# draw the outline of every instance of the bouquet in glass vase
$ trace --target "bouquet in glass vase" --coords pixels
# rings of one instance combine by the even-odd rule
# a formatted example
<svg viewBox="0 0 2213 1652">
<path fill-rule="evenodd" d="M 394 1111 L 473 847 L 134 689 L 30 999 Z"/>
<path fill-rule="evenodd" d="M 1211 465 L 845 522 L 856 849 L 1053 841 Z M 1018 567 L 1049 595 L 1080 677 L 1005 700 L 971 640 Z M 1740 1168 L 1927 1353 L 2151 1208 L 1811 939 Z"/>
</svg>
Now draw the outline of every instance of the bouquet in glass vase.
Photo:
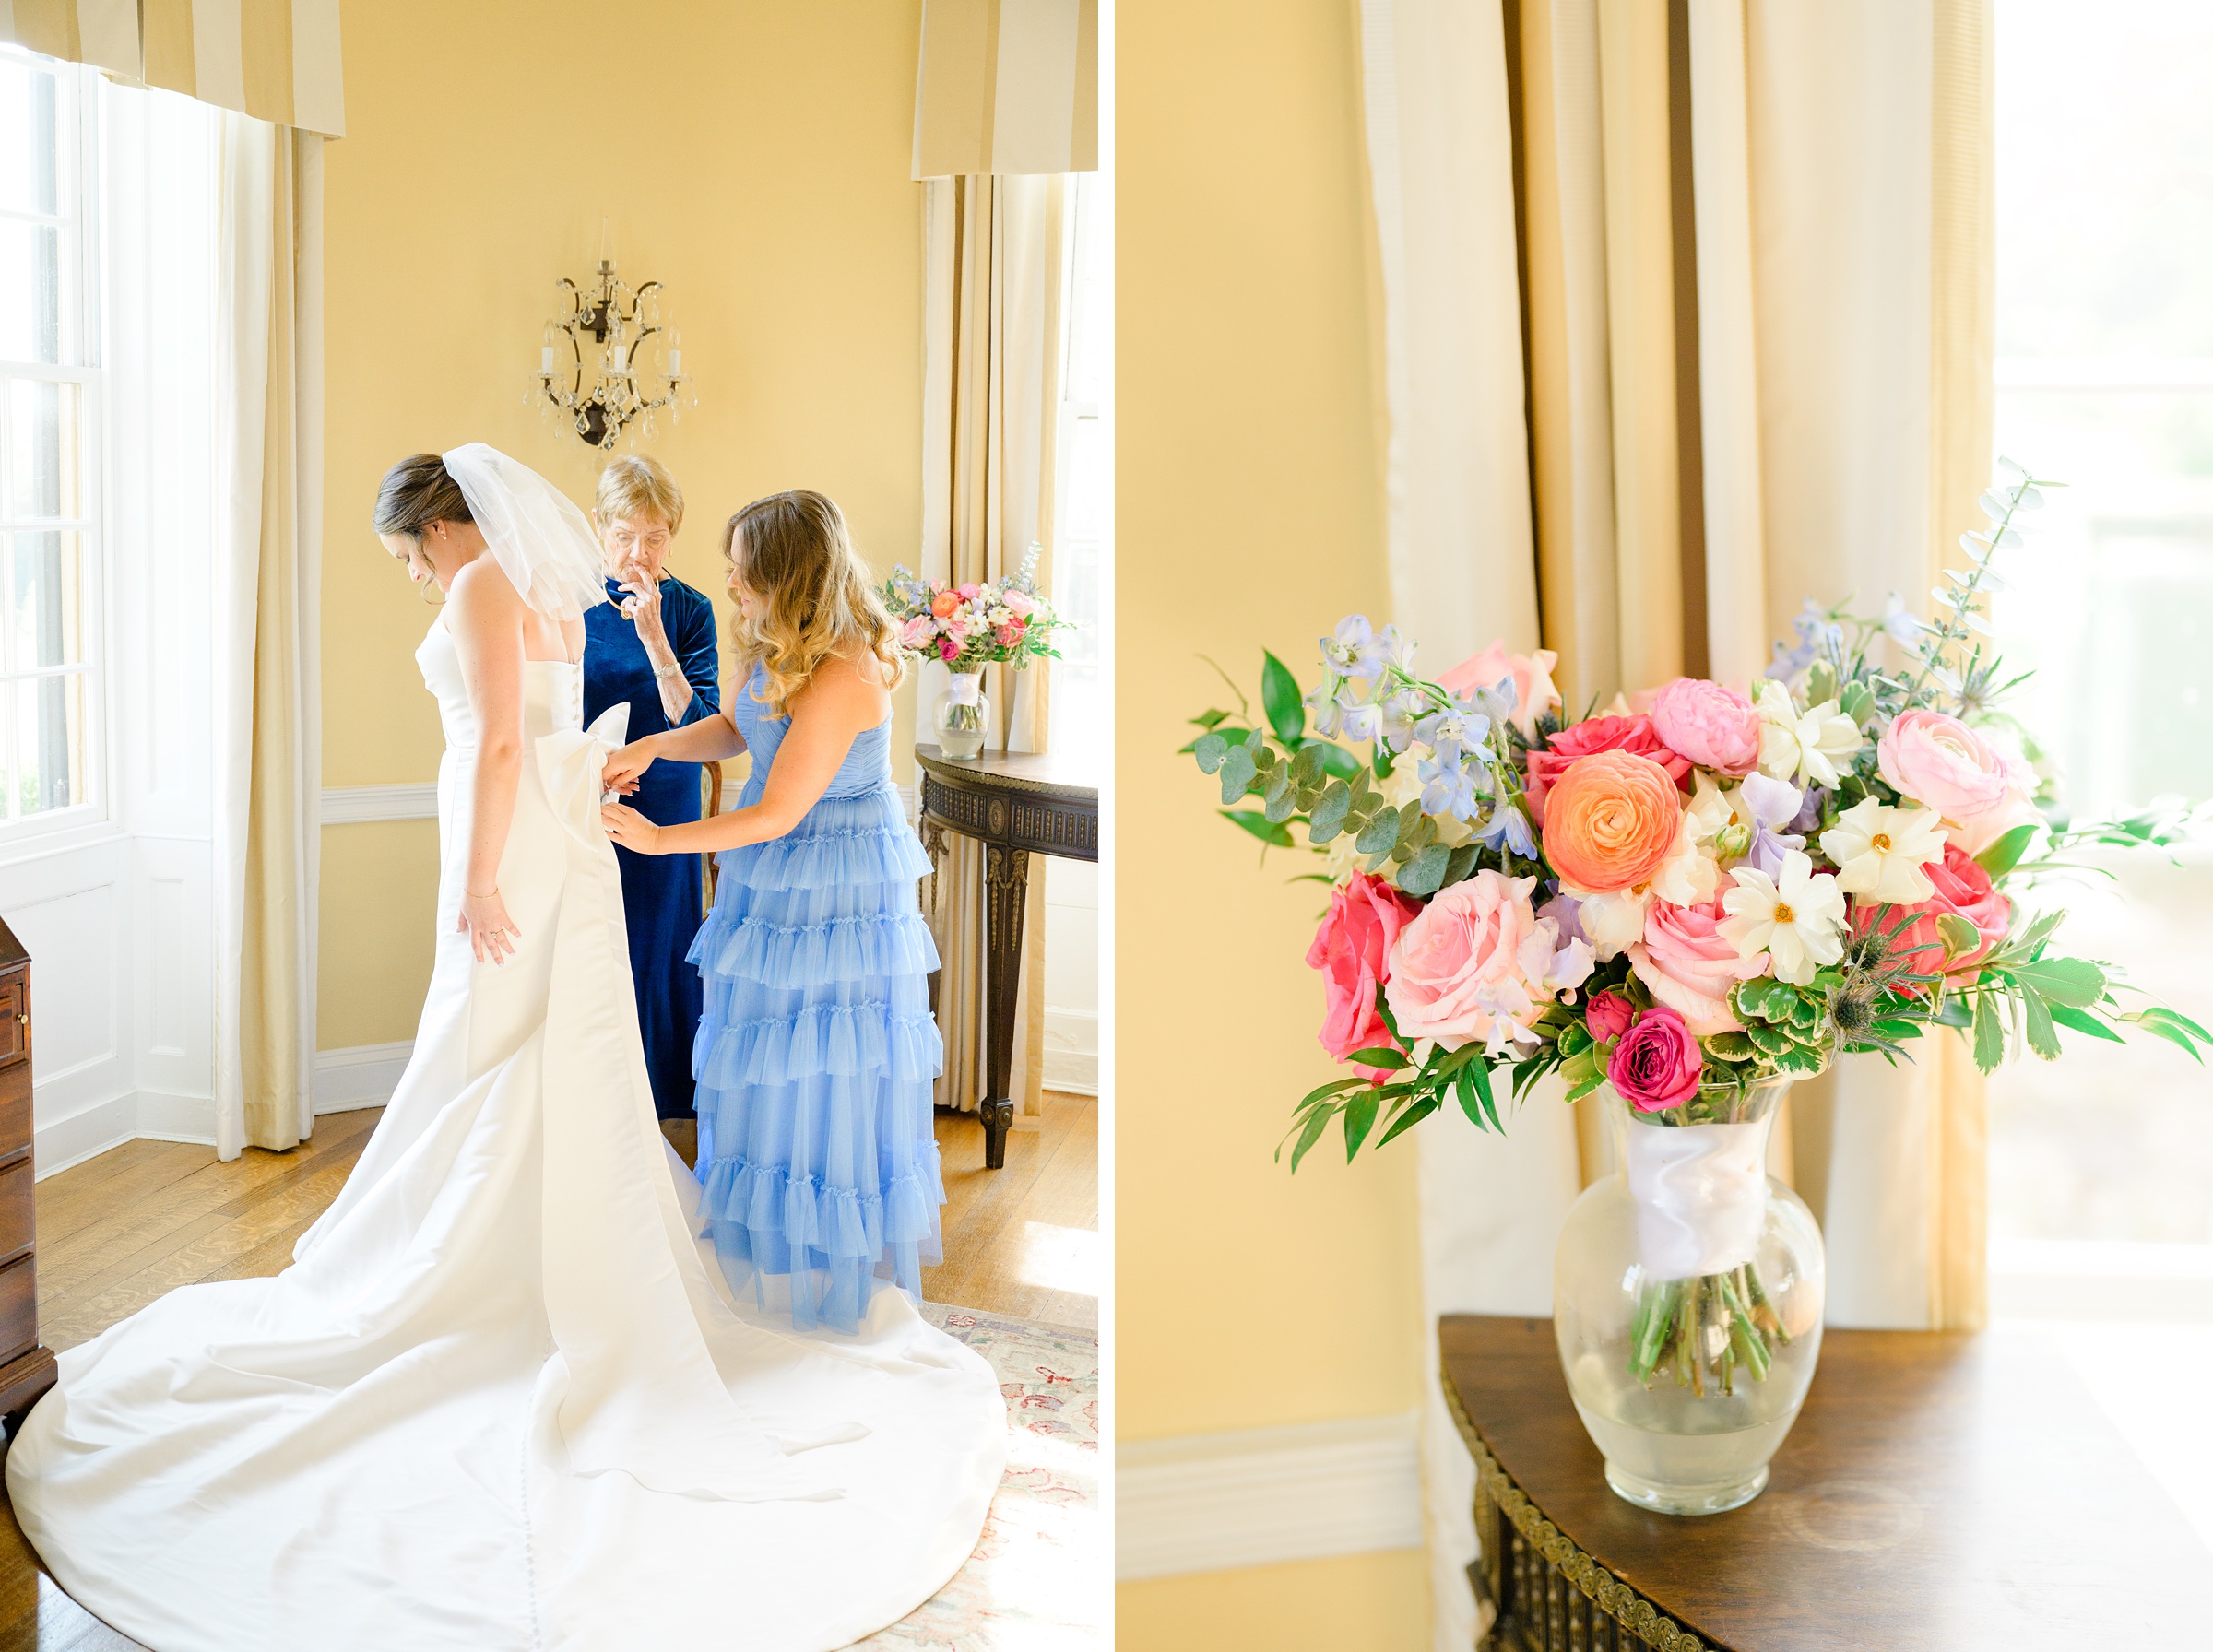
<svg viewBox="0 0 2213 1652">
<path fill-rule="evenodd" d="M 1035 577 L 1040 549 L 1033 545 L 1017 572 L 993 581 L 955 584 L 927 581 L 899 564 L 881 588 L 881 596 L 900 633 L 902 649 L 921 659 L 941 661 L 950 671 L 949 686 L 933 709 L 932 725 L 940 749 L 950 758 L 972 758 L 981 753 L 989 726 L 990 707 L 982 687 L 982 669 L 1000 663 L 1020 670 L 1036 659 L 1059 657 L 1051 634 L 1067 627 L 1037 590 Z"/>
<path fill-rule="evenodd" d="M 2083 827 L 2057 824 L 2038 747 L 2003 703 L 2009 689 L 1982 611 L 1998 558 L 2050 486 L 2012 466 L 1925 623 L 1895 596 L 1879 618 L 1808 605 L 1763 679 L 1745 685 L 1682 678 L 1569 718 L 1549 675 L 1555 657 L 1491 648 L 1431 679 L 1414 670 L 1413 640 L 1353 615 L 1321 641 L 1320 678 L 1308 691 L 1272 653 L 1263 659 L 1260 714 L 1207 710 L 1187 750 L 1218 784 L 1225 818 L 1268 846 L 1312 851 L 1331 898 L 1307 959 L 1324 977 L 1323 1047 L 1345 1070 L 1296 1102 L 1285 1142 L 1293 1170 L 1335 1121 L 1348 1159 L 1450 1106 L 1494 1132 L 1539 1080 L 1556 1072 L 1568 1100 L 1603 1092 L 1620 1170 L 1585 1191 L 1565 1225 L 1556 1261 L 1556 1331 L 1572 1394 L 1622 1495 L 1667 1512 L 1711 1512 L 1755 1496 L 1804 1397 L 1817 1355 L 1824 1283 L 1820 1234 L 1805 1206 L 1763 1170 L 1774 1112 L 1792 1083 L 1848 1055 L 1907 1060 L 1917 1040 L 1957 1032 L 1985 1072 L 2019 1052 L 2056 1059 L 2063 1032 L 2112 1041 L 2130 1030 L 2167 1039 L 2199 1058 L 2207 1031 L 2125 985 L 2114 966 L 2055 950 L 2062 911 L 2022 899 L 2086 844 L 2166 845 L 2198 823 L 2177 808 Z"/>
</svg>

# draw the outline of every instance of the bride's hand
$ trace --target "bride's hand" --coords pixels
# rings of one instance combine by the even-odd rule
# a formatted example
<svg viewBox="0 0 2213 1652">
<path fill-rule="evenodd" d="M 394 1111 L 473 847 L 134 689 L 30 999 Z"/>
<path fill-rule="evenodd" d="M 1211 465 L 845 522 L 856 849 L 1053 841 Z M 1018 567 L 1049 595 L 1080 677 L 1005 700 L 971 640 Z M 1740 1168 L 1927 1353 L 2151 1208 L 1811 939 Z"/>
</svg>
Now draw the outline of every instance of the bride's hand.
<svg viewBox="0 0 2213 1652">
<path fill-rule="evenodd" d="M 602 822 L 611 841 L 636 853 L 653 855 L 659 853 L 658 841 L 662 828 L 634 809 L 621 804 L 602 804 Z"/>
<path fill-rule="evenodd" d="M 457 929 L 468 935 L 478 962 L 500 963 L 515 951 L 515 943 L 522 938 L 520 930 L 510 918 L 497 889 L 480 896 L 465 892 Z"/>
<path fill-rule="evenodd" d="M 636 790 L 639 777 L 656 760 L 652 746 L 653 737 L 649 736 L 630 743 L 610 755 L 603 768 L 602 791 L 609 790 L 627 795 Z"/>
</svg>

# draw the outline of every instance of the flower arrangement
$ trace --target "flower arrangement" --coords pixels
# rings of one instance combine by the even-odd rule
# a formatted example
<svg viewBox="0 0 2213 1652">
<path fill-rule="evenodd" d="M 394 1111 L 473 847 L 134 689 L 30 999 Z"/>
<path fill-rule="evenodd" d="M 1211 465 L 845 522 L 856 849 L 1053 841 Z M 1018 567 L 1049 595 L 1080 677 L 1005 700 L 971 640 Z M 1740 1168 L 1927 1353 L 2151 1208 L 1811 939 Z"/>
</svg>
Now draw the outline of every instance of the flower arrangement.
<svg viewBox="0 0 2213 1652">
<path fill-rule="evenodd" d="M 1016 573 L 994 581 L 953 585 L 925 580 L 898 564 L 880 590 L 883 602 L 899 629 L 902 649 L 923 658 L 941 661 L 955 674 L 973 673 L 992 663 L 1024 668 L 1033 659 L 1059 656 L 1051 643 L 1051 632 L 1067 627 L 1038 592 L 1035 582 L 1038 550 L 1033 547 Z"/>
<path fill-rule="evenodd" d="M 1609 1083 L 1643 1121 L 1663 1126 L 1737 1120 L 1757 1085 L 1820 1072 L 1840 1053 L 1898 1058 L 1933 1028 L 1959 1029 L 1985 1072 L 2020 1050 L 2055 1059 L 2061 1030 L 2116 1041 L 2124 1025 L 2169 1040 L 2196 1056 L 2213 1033 L 2127 987 L 2112 966 L 2053 952 L 2059 911 L 2029 917 L 2015 898 L 2089 844 L 2166 845 L 2195 823 L 2175 808 L 2074 828 L 2045 813 L 2051 787 L 2033 740 L 2001 706 L 2008 689 L 1980 610 L 1997 552 L 2020 543 L 2014 518 L 2041 506 L 2043 482 L 2009 465 L 2007 481 L 1982 497 L 1989 529 L 1962 537 L 1968 564 L 1948 575 L 1935 624 L 1923 624 L 1895 596 L 1879 620 L 1809 605 L 1762 680 L 1747 686 L 1682 678 L 1573 721 L 1564 718 L 1547 652 L 1514 656 L 1497 644 L 1433 680 L 1415 674 L 1412 641 L 1354 615 L 1321 641 L 1323 676 L 1309 693 L 1272 653 L 1263 658 L 1261 718 L 1209 709 L 1187 749 L 1219 784 L 1225 816 L 1271 846 L 1307 846 L 1326 858 L 1330 900 L 1307 961 L 1324 976 L 1323 1046 L 1347 1071 L 1298 1101 L 1286 1139 L 1293 1169 L 1338 1118 L 1348 1160 L 1454 1102 L 1478 1128 L 1501 1129 L 1500 1104 L 1556 1070 L 1571 1101 Z M 1698 1280 L 1731 1314 L 1735 1369 L 1757 1377 L 1781 1327 L 1766 1312 L 1757 1278 Z M 1676 1302 L 1656 1284 L 1636 1339 L 1639 1380 L 1677 1352 Z"/>
</svg>

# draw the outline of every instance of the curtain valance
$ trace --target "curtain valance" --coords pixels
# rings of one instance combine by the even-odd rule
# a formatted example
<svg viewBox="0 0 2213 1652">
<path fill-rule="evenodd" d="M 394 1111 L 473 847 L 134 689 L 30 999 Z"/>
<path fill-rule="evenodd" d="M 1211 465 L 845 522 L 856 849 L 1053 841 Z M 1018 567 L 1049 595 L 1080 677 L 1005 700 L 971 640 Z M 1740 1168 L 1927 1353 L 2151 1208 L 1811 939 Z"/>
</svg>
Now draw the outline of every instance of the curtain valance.
<svg viewBox="0 0 2213 1652">
<path fill-rule="evenodd" d="M 343 136 L 344 112 L 338 0 L 0 0 L 0 37 L 41 54 L 92 65 L 118 77 L 178 92 L 272 123 L 327 136 Z"/>
<path fill-rule="evenodd" d="M 1058 173 L 1097 170 L 1097 0 L 925 0 L 917 82 L 912 176 L 917 180 L 951 175 Z"/>
</svg>

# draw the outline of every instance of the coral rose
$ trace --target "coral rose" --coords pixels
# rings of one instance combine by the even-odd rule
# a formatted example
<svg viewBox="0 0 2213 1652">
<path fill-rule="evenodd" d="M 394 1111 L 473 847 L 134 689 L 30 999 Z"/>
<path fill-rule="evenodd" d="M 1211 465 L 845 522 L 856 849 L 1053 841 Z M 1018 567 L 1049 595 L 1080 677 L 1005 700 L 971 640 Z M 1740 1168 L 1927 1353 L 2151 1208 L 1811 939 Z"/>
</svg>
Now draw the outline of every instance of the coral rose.
<svg viewBox="0 0 2213 1652">
<path fill-rule="evenodd" d="M 1535 917 L 1529 902 L 1534 878 L 1515 879 L 1489 868 L 1443 890 L 1401 931 L 1390 958 L 1384 991 L 1402 1038 L 1428 1038 L 1451 1050 L 1489 1035 L 1500 1021 L 1526 1028 L 1553 996 L 1545 984 L 1554 963 L 1556 928 Z"/>
<path fill-rule="evenodd" d="M 1930 898 L 1910 906 L 1852 903 L 1850 919 L 1854 936 L 1878 926 L 1888 933 L 1907 912 L 1922 914 L 1892 942 L 1894 951 L 1915 974 L 1971 973 L 1979 968 L 1983 959 L 2003 941 L 2012 926 L 2012 903 L 1994 888 L 1987 872 L 1955 843 L 1946 843 L 1942 863 L 1931 863 L 1922 868 L 1935 889 Z M 1973 924 L 1981 938 L 1979 945 L 1947 963 L 1937 917 L 1951 913 Z"/>
<path fill-rule="evenodd" d="M 1747 697 L 1716 682 L 1680 677 L 1663 687 L 1653 700 L 1650 714 L 1653 730 L 1668 749 L 1698 765 L 1728 775 L 1744 776 L 1756 769 L 1760 747 L 1760 717 Z"/>
<path fill-rule="evenodd" d="M 1342 1061 L 1354 1051 L 1391 1045 L 1392 1042 L 1377 1009 L 1378 994 L 1386 976 L 1389 951 L 1403 926 L 1420 912 L 1420 904 L 1378 876 L 1358 873 L 1332 891 L 1331 905 L 1308 950 L 1308 965 L 1325 972 L 1325 1023 L 1318 1037 L 1333 1059 Z M 1359 1066 L 1356 1070 L 1379 1078 L 1380 1070 Z"/>
<path fill-rule="evenodd" d="M 1678 1012 L 1663 1005 L 1642 1012 L 1616 1044 L 1607 1065 L 1607 1078 L 1618 1094 L 1639 1112 L 1657 1112 L 1678 1106 L 1697 1097 L 1704 1061 L 1700 1045 Z"/>
<path fill-rule="evenodd" d="M 1530 751 L 1527 761 L 1527 795 L 1533 817 L 1542 825 L 1548 795 L 1567 770 L 1586 757 L 1607 750 L 1625 750 L 1643 755 L 1663 765 L 1678 786 L 1688 789 L 1693 761 L 1664 745 L 1649 717 L 1642 715 L 1604 715 L 1584 720 L 1554 736 L 1545 749 Z"/>
<path fill-rule="evenodd" d="M 1562 700 L 1550 674 L 1558 658 L 1556 651 L 1539 650 L 1531 655 L 1508 654 L 1502 639 L 1443 674 L 1438 684 L 1458 698 L 1471 698 L 1476 690 L 1493 689 L 1510 677 L 1518 698 L 1512 719 L 1526 738 L 1533 732 L 1535 721 L 1544 712 L 1558 707 Z"/>
<path fill-rule="evenodd" d="M 1878 773 L 1905 796 L 1934 810 L 1954 830 L 1949 840 L 1972 856 L 2012 827 L 2036 818 L 2033 803 L 2034 775 L 2027 765 L 1957 718 L 1934 711 L 1915 710 L 1901 713 L 1877 744 Z"/>
<path fill-rule="evenodd" d="M 1633 970 L 1659 1003 L 1678 1011 L 1693 1033 L 1702 1037 L 1741 1028 L 1730 1009 L 1729 995 L 1736 983 L 1765 972 L 1768 963 L 1763 954 L 1748 962 L 1740 958 L 1733 942 L 1719 931 L 1724 911 L 1718 892 L 1714 900 L 1687 907 L 1656 901 L 1647 913 L 1642 940 L 1627 949 Z"/>
<path fill-rule="evenodd" d="M 1680 833 L 1682 799 L 1669 771 L 1652 759 L 1616 749 L 1580 759 L 1554 785 L 1547 805 L 1543 844 L 1551 867 L 1568 884 L 1585 893 L 1606 893 L 1648 882 L 1673 856 Z"/>
</svg>

